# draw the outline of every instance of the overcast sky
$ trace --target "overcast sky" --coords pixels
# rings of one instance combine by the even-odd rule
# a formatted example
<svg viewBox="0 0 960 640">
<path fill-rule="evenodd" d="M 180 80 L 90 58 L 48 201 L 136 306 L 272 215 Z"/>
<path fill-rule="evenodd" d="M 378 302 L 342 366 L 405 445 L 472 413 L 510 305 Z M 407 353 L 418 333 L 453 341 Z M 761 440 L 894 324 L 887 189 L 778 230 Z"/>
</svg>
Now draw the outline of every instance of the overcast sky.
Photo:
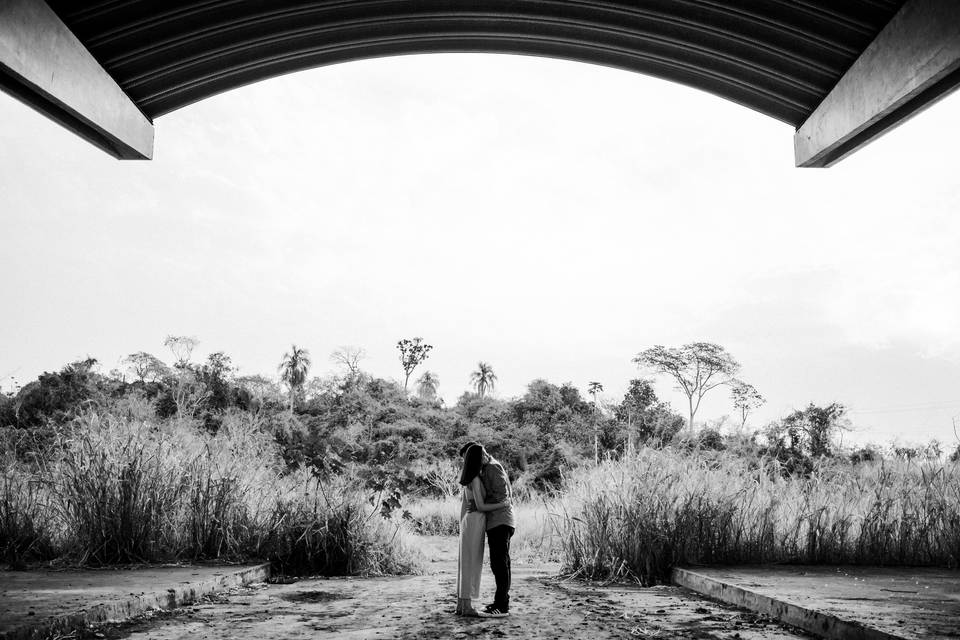
<svg viewBox="0 0 960 640">
<path fill-rule="evenodd" d="M 292 342 L 311 350 L 316 375 L 331 369 L 326 355 L 341 344 L 366 348 L 366 368 L 385 377 L 401 377 L 395 344 L 400 337 L 422 336 L 436 347 L 425 366 L 440 375 L 442 396 L 453 403 L 480 359 L 494 365 L 499 397 L 518 396 L 534 377 L 585 386 L 599 380 L 613 400 L 639 372 L 630 359 L 643 348 L 702 340 L 721 343 L 743 363 L 742 375 L 770 400 L 753 421 L 757 425 L 810 403 L 842 402 L 850 407 L 857 440 L 954 441 L 951 418 L 960 414 L 960 182 L 956 152 L 960 138 L 959 98 L 954 95 L 830 170 L 794 169 L 791 127 L 711 95 L 644 76 L 588 65 L 541 59 L 486 55 L 430 55 L 357 62 L 290 75 L 220 95 L 158 119 L 153 162 L 119 162 L 0 93 L 0 375 L 6 387 L 90 354 L 112 369 L 125 354 L 144 349 L 170 361 L 161 341 L 168 334 L 194 335 L 201 341 L 197 356 L 223 349 L 245 373 L 271 374 Z M 725 391 L 717 390 L 697 417 L 710 421 L 732 411 Z M 682 400 L 663 379 L 656 388 L 682 412 Z"/>
</svg>

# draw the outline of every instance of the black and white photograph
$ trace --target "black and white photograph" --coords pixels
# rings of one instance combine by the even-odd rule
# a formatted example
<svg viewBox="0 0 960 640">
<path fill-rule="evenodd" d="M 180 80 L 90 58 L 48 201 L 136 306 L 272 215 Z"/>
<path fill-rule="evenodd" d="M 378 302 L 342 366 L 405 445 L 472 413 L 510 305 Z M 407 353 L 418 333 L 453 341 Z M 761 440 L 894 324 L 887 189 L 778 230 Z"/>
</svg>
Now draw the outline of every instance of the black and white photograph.
<svg viewBox="0 0 960 640">
<path fill-rule="evenodd" d="M 946 640 L 960 637 L 960 93 L 960 0 L 0 0 L 0 640 L 457 640 L 461 639 Z"/>
</svg>

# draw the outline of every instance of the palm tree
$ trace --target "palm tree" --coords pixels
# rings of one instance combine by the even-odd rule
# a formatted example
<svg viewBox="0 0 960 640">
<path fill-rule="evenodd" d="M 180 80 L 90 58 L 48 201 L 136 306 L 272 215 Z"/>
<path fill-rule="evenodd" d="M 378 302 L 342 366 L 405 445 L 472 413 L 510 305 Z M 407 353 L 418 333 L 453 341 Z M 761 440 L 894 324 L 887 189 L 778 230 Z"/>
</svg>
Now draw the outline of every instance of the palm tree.
<svg viewBox="0 0 960 640">
<path fill-rule="evenodd" d="M 437 391 L 439 384 L 439 379 L 437 374 L 430 371 L 425 371 L 417 381 L 417 393 L 420 398 L 427 401 L 434 401 L 437 396 Z"/>
<path fill-rule="evenodd" d="M 287 384 L 290 390 L 290 409 L 291 415 L 293 414 L 296 392 L 302 387 L 306 380 L 311 363 L 309 351 L 292 345 L 290 353 L 285 354 L 279 368 L 281 381 Z"/>
<path fill-rule="evenodd" d="M 595 423 L 594 427 L 595 433 L 595 464 L 599 464 L 599 413 L 597 405 L 597 394 L 603 391 L 603 387 L 602 383 L 594 381 L 588 382 L 588 394 L 592 396 L 593 400 L 595 417 L 594 416 Z"/>
<path fill-rule="evenodd" d="M 476 389 L 479 397 L 483 398 L 488 391 L 493 391 L 497 377 L 494 372 L 491 365 L 482 361 L 478 363 L 478 370 L 471 373 L 471 382 Z"/>
</svg>

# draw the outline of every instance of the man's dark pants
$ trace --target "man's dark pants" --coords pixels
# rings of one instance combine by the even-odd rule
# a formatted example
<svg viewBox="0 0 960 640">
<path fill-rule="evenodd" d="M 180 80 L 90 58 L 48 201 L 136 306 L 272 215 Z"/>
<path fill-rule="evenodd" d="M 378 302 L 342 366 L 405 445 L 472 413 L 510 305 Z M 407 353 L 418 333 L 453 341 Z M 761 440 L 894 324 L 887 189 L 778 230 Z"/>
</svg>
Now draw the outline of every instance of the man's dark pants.
<svg viewBox="0 0 960 640">
<path fill-rule="evenodd" d="M 490 566 L 496 582 L 496 591 L 493 605 L 503 612 L 509 611 L 509 593 L 511 582 L 510 542 L 515 529 L 507 525 L 500 525 L 487 530 L 487 536 L 490 555 Z"/>
</svg>

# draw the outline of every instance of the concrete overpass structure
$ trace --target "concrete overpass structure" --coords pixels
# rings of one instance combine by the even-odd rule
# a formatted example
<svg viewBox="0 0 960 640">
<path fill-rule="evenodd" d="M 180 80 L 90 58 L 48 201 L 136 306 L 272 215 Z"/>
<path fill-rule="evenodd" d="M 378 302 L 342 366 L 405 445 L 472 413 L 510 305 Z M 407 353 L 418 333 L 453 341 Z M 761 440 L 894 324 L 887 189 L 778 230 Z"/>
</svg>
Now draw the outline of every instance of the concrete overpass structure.
<svg viewBox="0 0 960 640">
<path fill-rule="evenodd" d="M 796 164 L 805 167 L 830 166 L 949 93 L 960 84 L 960 0 L 191 0 L 0 0 L 0 87 L 120 159 L 150 159 L 153 151 L 153 119 L 194 102 L 248 83 L 307 68 L 374 57 L 433 52 L 487 52 L 545 56 L 610 66 L 658 77 L 707 91 L 794 126 Z"/>
</svg>

